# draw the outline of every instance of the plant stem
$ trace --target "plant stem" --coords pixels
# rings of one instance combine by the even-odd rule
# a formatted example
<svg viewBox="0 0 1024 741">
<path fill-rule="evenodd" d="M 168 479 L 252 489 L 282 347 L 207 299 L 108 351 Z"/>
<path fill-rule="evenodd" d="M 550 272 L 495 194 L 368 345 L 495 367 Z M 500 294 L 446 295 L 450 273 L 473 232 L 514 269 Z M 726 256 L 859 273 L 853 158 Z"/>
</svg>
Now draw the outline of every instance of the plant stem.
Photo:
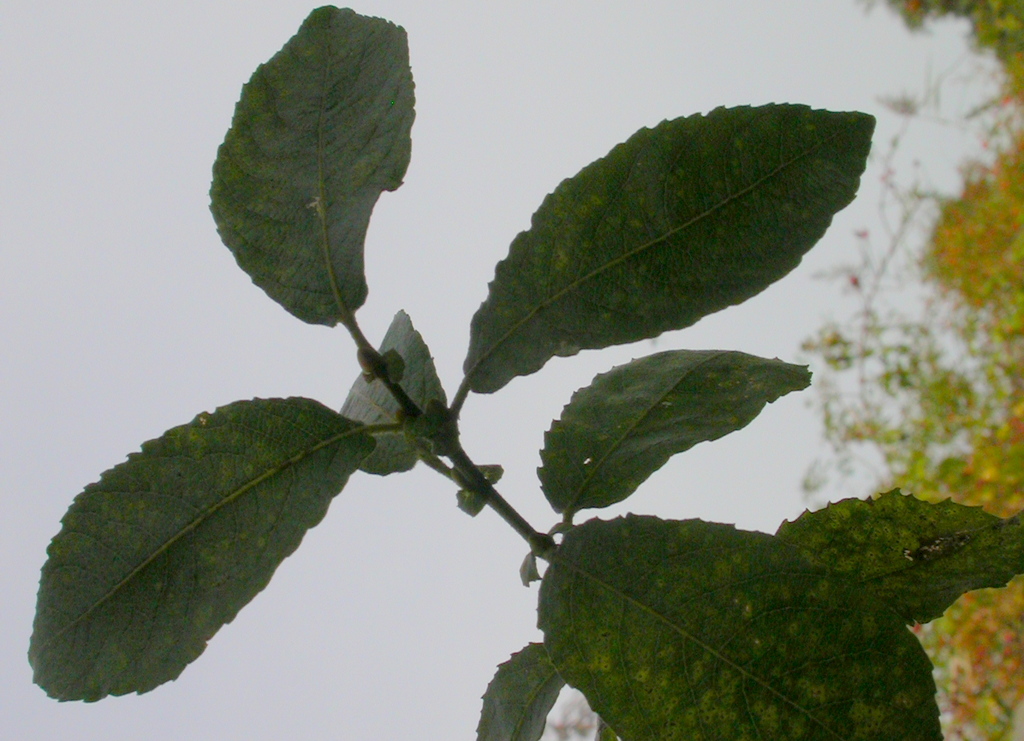
<svg viewBox="0 0 1024 741">
<path fill-rule="evenodd" d="M 382 433 L 395 432 L 401 432 L 403 426 L 399 423 L 379 423 L 377 424 L 366 424 L 361 427 L 360 431 L 370 435 L 374 435 Z"/>
<path fill-rule="evenodd" d="M 470 390 L 469 387 L 468 376 L 462 380 L 452 401 L 450 408 L 451 413 L 455 418 L 459 417 L 461 409 L 467 397 Z"/>
<path fill-rule="evenodd" d="M 400 385 L 390 377 L 386 363 L 378 351 L 367 341 L 353 320 L 351 326 L 346 324 L 358 348 L 357 354 L 359 362 L 367 378 L 380 381 L 388 390 L 400 406 L 404 415 L 408 418 L 415 418 L 421 415 L 422 411 Z"/>
<path fill-rule="evenodd" d="M 481 496 L 530 546 L 532 553 L 538 557 L 548 559 L 557 544 L 550 535 L 536 531 L 509 502 L 502 497 L 462 448 L 456 422 L 459 409 L 469 393 L 468 379 L 464 379 L 459 388 L 452 406 L 447 408 L 440 404 L 440 413 L 446 420 L 442 427 L 448 429 L 438 430 L 435 439 L 431 435 L 431 441 L 437 453 L 449 459 L 454 469 L 450 470 L 435 456 L 422 458 L 427 465 L 449 478 L 454 478 L 454 473 L 466 483 L 466 487 Z M 423 412 L 400 385 L 390 378 L 386 363 L 381 355 L 369 342 L 358 326 L 354 316 L 346 312 L 341 320 L 357 345 L 360 364 L 367 376 L 382 382 L 400 406 L 407 419 L 414 419 L 422 416 Z"/>
<path fill-rule="evenodd" d="M 454 475 L 451 469 L 439 458 L 431 453 L 419 450 L 419 459 L 430 468 L 436 471 L 442 475 L 454 481 Z"/>
<path fill-rule="evenodd" d="M 556 546 L 552 536 L 536 531 L 508 501 L 504 499 L 484 476 L 477 465 L 469 458 L 459 443 L 452 449 L 445 453 L 458 473 L 465 481 L 470 489 L 483 497 L 488 505 L 493 509 L 522 537 L 527 541 L 534 555 L 547 560 Z"/>
</svg>

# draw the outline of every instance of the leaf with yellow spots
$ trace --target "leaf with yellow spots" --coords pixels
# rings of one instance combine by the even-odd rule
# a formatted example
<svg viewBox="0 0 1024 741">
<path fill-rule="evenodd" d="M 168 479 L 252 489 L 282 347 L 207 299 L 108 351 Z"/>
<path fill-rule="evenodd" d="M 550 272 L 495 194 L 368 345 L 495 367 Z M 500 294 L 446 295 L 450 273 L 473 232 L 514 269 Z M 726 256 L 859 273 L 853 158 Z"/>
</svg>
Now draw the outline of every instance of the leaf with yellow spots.
<svg viewBox="0 0 1024 741">
<path fill-rule="evenodd" d="M 42 570 L 34 629 L 29 651 L 35 681 L 55 698 L 94 701 L 106 696 L 148 691 L 176 677 L 203 652 L 209 639 L 267 585 L 278 565 L 298 547 L 306 531 L 321 521 L 332 499 L 373 448 L 373 439 L 356 424 L 317 402 L 304 398 L 242 400 L 201 415 L 149 442 L 77 496 L 62 521 L 63 527 L 48 547 L 48 559 Z"/>
<path fill-rule="evenodd" d="M 949 500 L 933 503 L 903 495 L 896 489 L 869 500 L 847 499 L 781 525 L 777 537 L 800 548 L 808 558 L 830 571 L 868 587 L 909 623 L 925 623 L 938 617 L 965 592 L 988 587 L 1003 587 L 1016 575 L 1024 572 L 1024 537 L 1019 516 L 1002 519 L 979 508 L 962 505 Z"/>
<path fill-rule="evenodd" d="M 666 121 L 651 129 L 644 128 L 556 188 L 534 214 L 530 229 L 516 236 L 505 259 L 499 263 L 486 300 L 473 318 L 462 392 L 492 393 L 515 377 L 538 371 L 550 358 L 640 340 L 691 325 L 704 316 L 748 299 L 791 271 L 828 228 L 834 213 L 845 207 L 855 195 L 870 146 L 874 118 L 866 114 L 822 111 L 799 105 L 768 105 L 760 107 L 719 108 L 709 113 Z"/>
<path fill-rule="evenodd" d="M 941 738 L 930 661 L 898 615 L 873 601 L 872 594 L 810 562 L 794 547 L 773 536 L 695 520 L 667 521 L 651 517 L 630 516 L 610 521 L 593 520 L 567 533 L 545 575 L 540 593 L 539 620 L 549 657 L 564 680 L 584 693 L 593 709 L 621 736 L 632 741 L 689 741 L 696 739 L 758 739 L 824 741 L 937 741 Z"/>
</svg>

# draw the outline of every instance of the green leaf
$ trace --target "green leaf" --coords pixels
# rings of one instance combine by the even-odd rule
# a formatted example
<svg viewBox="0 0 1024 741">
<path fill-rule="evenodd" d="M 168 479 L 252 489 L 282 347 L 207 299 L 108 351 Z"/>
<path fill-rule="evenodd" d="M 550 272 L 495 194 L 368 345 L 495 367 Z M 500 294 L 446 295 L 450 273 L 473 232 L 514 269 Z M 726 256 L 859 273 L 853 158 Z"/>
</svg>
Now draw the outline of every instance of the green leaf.
<svg viewBox="0 0 1024 741">
<path fill-rule="evenodd" d="M 515 376 L 536 372 L 552 357 L 639 340 L 693 324 L 703 316 L 748 299 L 791 271 L 829 226 L 833 214 L 853 200 L 870 145 L 875 120 L 867 114 L 818 111 L 794 104 L 726 109 L 665 122 L 652 129 L 643 129 L 554 190 L 534 215 L 531 228 L 514 239 L 508 257 L 498 264 L 488 297 L 473 318 L 464 382 L 472 392 L 490 393 L 499 389 Z"/>
<path fill-rule="evenodd" d="M 178 676 L 205 648 L 208 640 L 267 584 L 279 563 L 297 548 L 307 530 L 321 521 L 331 501 L 373 446 L 373 439 L 352 422 L 311 399 L 289 398 L 237 402 L 204 414 L 150 442 L 76 496 L 47 552 L 49 557 L 42 570 L 34 629 L 29 652 L 35 681 L 56 699 L 95 701 L 105 696 L 147 691 Z"/>
<path fill-rule="evenodd" d="M 473 517 L 477 516 L 487 506 L 487 499 L 485 495 L 468 488 L 462 488 L 457 491 L 457 506 L 463 511 Z M 495 464 L 477 466 L 486 481 L 494 486 L 503 476 L 504 470 L 502 466 Z M 460 477 L 457 472 L 453 472 L 458 481 Z"/>
<path fill-rule="evenodd" d="M 828 570 L 871 588 L 908 622 L 927 622 L 940 616 L 955 600 L 968 591 L 988 587 L 1003 587 L 1015 576 L 1024 572 L 1024 535 L 1019 514 L 1005 520 L 985 512 L 979 507 L 968 507 L 949 500 L 934 504 L 892 490 L 872 500 L 847 499 L 812 513 L 807 511 L 793 523 L 783 522 L 777 537 L 800 548 L 806 556 Z"/>
<path fill-rule="evenodd" d="M 487 502 L 486 498 L 478 493 L 468 489 L 459 489 L 456 494 L 457 498 L 457 506 L 464 512 L 472 517 L 476 517 L 486 506 Z"/>
<path fill-rule="evenodd" d="M 447 406 L 442 399 L 433 398 L 428 401 L 421 414 L 413 418 L 406 417 L 404 421 L 405 434 L 415 440 L 417 445 L 424 445 L 432 454 L 450 458 L 459 445 L 459 432 L 456 417 Z M 460 485 L 466 486 L 467 482 L 456 479 Z"/>
<path fill-rule="evenodd" d="M 400 356 L 402 371 L 402 387 L 414 402 L 423 410 L 432 398 L 446 404 L 446 397 L 437 374 L 429 349 L 405 312 L 400 310 L 395 316 L 383 340 L 379 351 L 385 359 L 392 358 L 391 365 L 398 368 L 392 354 Z M 368 382 L 361 375 L 354 383 L 340 413 L 348 418 L 368 424 L 384 424 L 396 422 L 400 406 L 384 385 L 377 381 Z M 403 432 L 377 434 L 377 448 L 362 464 L 361 471 L 381 475 L 410 470 L 418 460 L 416 450 Z"/>
<path fill-rule="evenodd" d="M 504 468 L 499 464 L 484 464 L 478 466 L 481 473 L 488 482 L 493 485 L 498 483 L 504 475 Z"/>
<path fill-rule="evenodd" d="M 351 11 L 325 7 L 313 11 L 293 38 L 273 58 L 259 67 L 243 90 L 231 126 L 214 162 L 211 207 L 222 240 L 232 250 L 238 263 L 267 294 L 302 321 L 332 326 L 362 305 L 367 295 L 363 257 L 364 241 L 371 213 L 382 191 L 398 189 L 410 160 L 414 97 L 405 31 L 385 20 L 360 16 Z"/>
<path fill-rule="evenodd" d="M 747 425 L 768 404 L 788 392 L 808 387 L 811 374 L 803 367 L 735 352 L 717 351 L 669 351 L 645 357 L 597 376 L 589 387 L 577 391 L 546 435 L 539 474 L 546 497 L 557 512 L 607 506 L 623 500 L 674 454 L 685 451 L 700 442 L 716 439 Z"/>
<path fill-rule="evenodd" d="M 872 604 L 870 594 L 808 562 L 796 549 L 772 536 L 696 520 L 678 522 L 632 516 L 608 522 L 593 520 L 567 533 L 544 577 L 540 594 L 539 619 L 549 657 L 564 680 L 584 693 L 593 709 L 621 736 L 632 741 L 667 741 L 699 739 L 772 739 L 904 741 L 941 740 L 931 665 L 919 643 L 894 612 Z"/>
<path fill-rule="evenodd" d="M 542 580 L 537 565 L 537 556 L 531 552 L 525 556 L 520 568 L 520 578 L 524 586 L 529 587 L 531 583 Z"/>
<path fill-rule="evenodd" d="M 483 709 L 477 731 L 477 741 L 538 741 L 543 734 L 547 716 L 554 704 L 564 683 L 552 664 L 543 645 L 533 642 L 499 666 L 483 697 Z"/>
</svg>

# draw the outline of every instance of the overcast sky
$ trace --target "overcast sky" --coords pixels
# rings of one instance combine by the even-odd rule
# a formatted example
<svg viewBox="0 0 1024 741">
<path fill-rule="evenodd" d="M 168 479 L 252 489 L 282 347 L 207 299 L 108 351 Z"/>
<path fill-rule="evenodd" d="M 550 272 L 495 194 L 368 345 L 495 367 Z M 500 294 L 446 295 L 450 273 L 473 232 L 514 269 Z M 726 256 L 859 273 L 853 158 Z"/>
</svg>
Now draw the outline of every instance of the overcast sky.
<svg viewBox="0 0 1024 741">
<path fill-rule="evenodd" d="M 59 705 L 32 684 L 26 654 L 44 550 L 73 496 L 149 438 L 235 399 L 303 395 L 339 408 L 358 369 L 345 332 L 301 324 L 254 286 L 219 241 L 208 208 L 210 169 L 242 85 L 294 33 L 313 6 L 289 1 L 150 2 L 4 0 L 0 5 L 0 466 L 0 736 L 21 741 L 258 741 L 274 739 L 472 739 L 485 685 L 507 655 L 536 639 L 535 590 L 522 588 L 517 571 L 527 546 L 489 510 L 473 520 L 456 509 L 453 487 L 425 469 L 386 480 L 357 474 L 269 585 L 176 681 L 144 695 Z M 383 196 L 372 219 L 366 252 L 370 298 L 358 315 L 367 336 L 378 342 L 396 311 L 405 308 L 429 345 L 451 396 L 460 380 L 470 321 L 498 261 L 548 191 L 642 126 L 724 105 L 790 102 L 877 114 L 876 144 L 883 148 L 901 122 L 877 103 L 878 95 L 920 91 L 928 78 L 964 59 L 966 25 L 950 23 L 913 36 L 884 8 L 868 13 L 854 0 L 412 2 L 366 0 L 355 11 L 385 17 L 408 29 L 417 100 L 412 162 L 402 189 Z M 796 361 L 800 342 L 827 317 L 845 313 L 835 286 L 812 280 L 814 273 L 852 258 L 857 228 L 876 228 L 878 163 L 870 167 L 859 197 L 796 272 L 755 299 L 656 341 L 558 360 L 490 397 L 471 396 L 461 418 L 465 447 L 478 462 L 504 464 L 503 492 L 539 530 L 555 523 L 534 476 L 544 432 L 572 393 L 599 372 L 653 350 L 722 348 Z M 779 400 L 743 431 L 679 456 L 606 517 L 628 511 L 727 522 L 771 532 L 804 509 L 799 480 L 820 449 L 811 391 Z M 956 163 L 972 146 L 953 131 L 917 126 L 904 152 L 923 160 L 935 185 L 956 188 Z"/>
</svg>

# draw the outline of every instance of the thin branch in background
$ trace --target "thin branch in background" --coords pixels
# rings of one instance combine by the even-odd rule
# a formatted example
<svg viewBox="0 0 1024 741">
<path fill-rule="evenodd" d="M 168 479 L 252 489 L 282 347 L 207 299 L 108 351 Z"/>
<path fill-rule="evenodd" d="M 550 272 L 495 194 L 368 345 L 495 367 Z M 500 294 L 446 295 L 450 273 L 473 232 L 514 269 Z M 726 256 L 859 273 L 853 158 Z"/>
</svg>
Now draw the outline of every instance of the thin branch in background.
<svg viewBox="0 0 1024 741">
<path fill-rule="evenodd" d="M 810 466 L 803 483 L 809 497 L 831 485 L 861 495 L 864 474 L 869 474 L 871 488 L 886 487 L 893 474 L 872 436 L 881 428 L 893 428 L 896 420 L 909 413 L 901 400 L 880 391 L 880 378 L 886 371 L 886 358 L 880 357 L 879 348 L 933 341 L 916 333 L 924 317 L 934 318 L 944 310 L 922 273 L 921 254 L 947 196 L 937 188 L 919 158 L 904 162 L 908 137 L 922 125 L 952 129 L 979 143 L 978 150 L 984 152 L 983 143 L 991 140 L 1007 115 L 997 107 L 967 103 L 981 95 L 988 101 L 994 97 L 992 73 L 974 56 L 966 55 L 939 73 L 927 72 L 919 94 L 903 93 L 879 97 L 879 102 L 900 118 L 899 127 L 880 154 L 873 157 L 881 188 L 876 208 L 877 222 L 874 229 L 863 227 L 854 232 L 857 260 L 817 274 L 817 278 L 837 282 L 843 294 L 854 298 L 856 305 L 847 319 L 828 324 L 802 348 L 825 360 L 829 370 L 816 378 L 830 451 L 826 459 L 819 458 Z M 936 348 L 955 355 L 962 350 L 949 338 L 941 338 Z"/>
</svg>

